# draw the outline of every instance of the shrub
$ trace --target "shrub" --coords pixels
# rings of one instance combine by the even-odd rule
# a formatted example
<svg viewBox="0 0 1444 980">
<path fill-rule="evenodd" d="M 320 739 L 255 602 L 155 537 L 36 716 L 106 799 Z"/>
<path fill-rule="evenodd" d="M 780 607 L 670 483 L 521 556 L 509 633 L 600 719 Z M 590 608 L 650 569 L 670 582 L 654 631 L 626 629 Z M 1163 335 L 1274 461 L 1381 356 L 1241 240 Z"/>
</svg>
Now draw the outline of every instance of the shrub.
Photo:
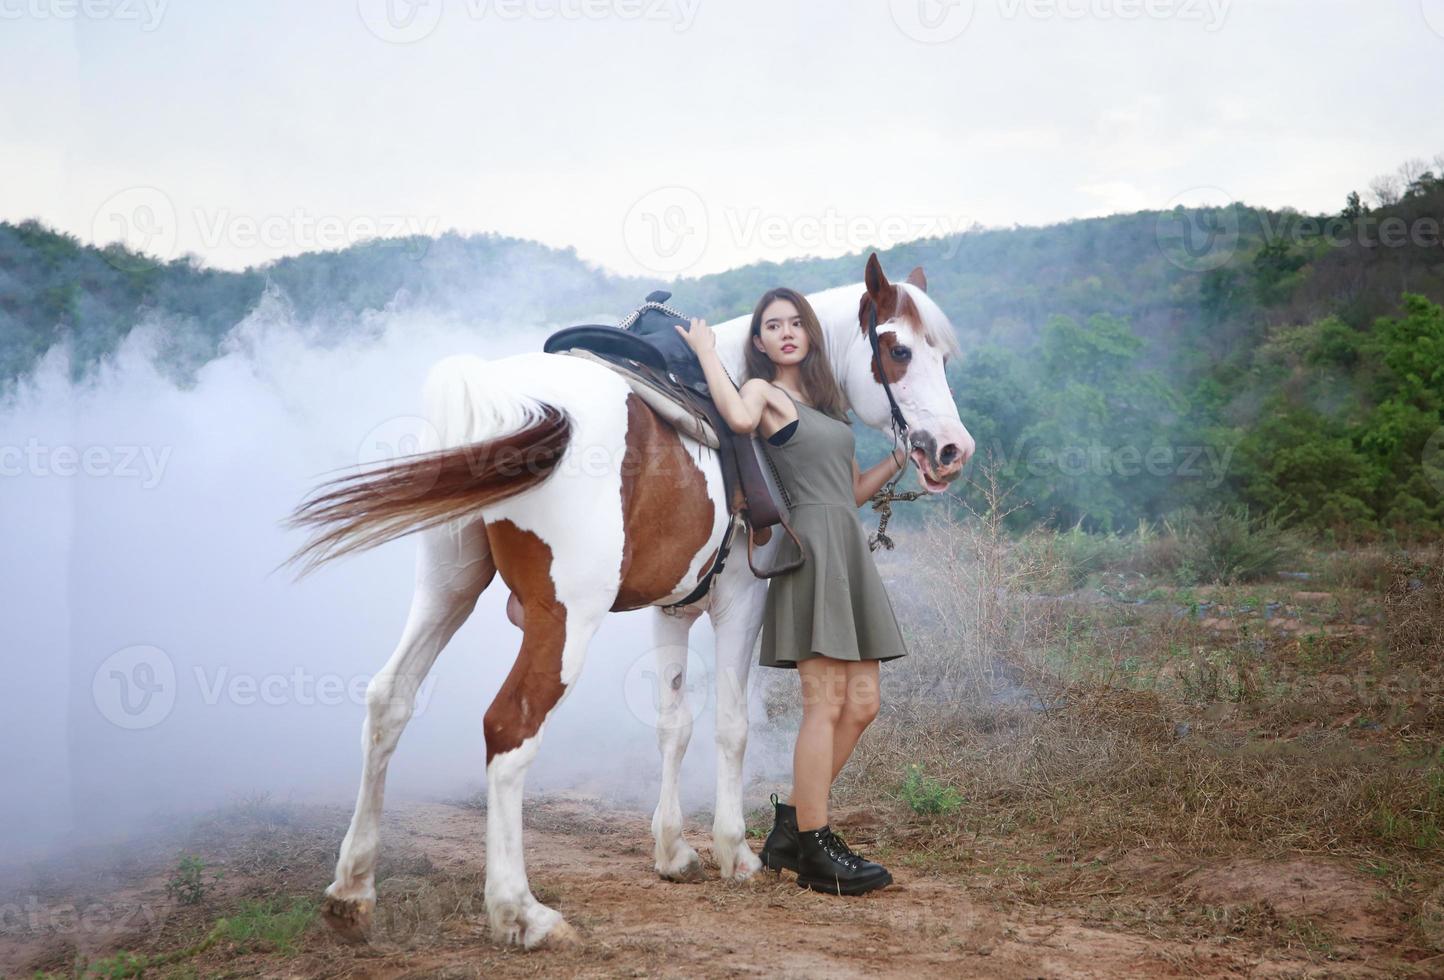
<svg viewBox="0 0 1444 980">
<path fill-rule="evenodd" d="M 1205 582 L 1232 584 L 1259 580 L 1276 575 L 1280 568 L 1297 557 L 1299 547 L 1294 537 L 1282 525 L 1282 520 L 1274 512 L 1261 516 L 1251 514 L 1246 506 L 1222 505 L 1186 515 L 1179 532 L 1182 548 L 1182 556 L 1178 576 L 1184 585 Z"/>
<path fill-rule="evenodd" d="M 962 796 L 955 788 L 923 773 L 921 766 L 914 764 L 909 766 L 900 790 L 900 796 L 914 812 L 922 815 L 947 814 L 955 811 L 962 805 Z"/>
</svg>

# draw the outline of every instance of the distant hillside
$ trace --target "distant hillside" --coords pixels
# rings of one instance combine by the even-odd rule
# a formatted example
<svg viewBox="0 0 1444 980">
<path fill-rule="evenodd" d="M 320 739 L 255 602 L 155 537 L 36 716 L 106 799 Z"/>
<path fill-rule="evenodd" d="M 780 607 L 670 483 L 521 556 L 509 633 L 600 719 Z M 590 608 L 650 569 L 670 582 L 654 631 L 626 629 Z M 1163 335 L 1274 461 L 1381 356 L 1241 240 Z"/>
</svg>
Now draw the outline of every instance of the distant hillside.
<svg viewBox="0 0 1444 980">
<path fill-rule="evenodd" d="M 927 269 L 930 292 L 952 318 L 969 353 L 953 381 L 964 421 L 1029 503 L 1013 519 L 1111 529 L 1224 500 L 1276 509 L 1290 521 L 1323 528 L 1444 529 L 1444 474 L 1437 483 L 1421 464 L 1444 409 L 1444 376 L 1429 365 L 1444 296 L 1444 181 L 1425 170 L 1372 210 L 1353 194 L 1337 215 L 1311 215 L 1244 206 L 1117 215 L 1038 228 L 983 230 L 909 243 L 881 252 L 885 267 L 899 276 L 917 264 Z M 344 333 L 368 310 L 473 311 L 559 325 L 629 309 L 654 287 L 671 288 L 680 307 L 715 320 L 747 312 L 764 289 L 783 283 L 808 292 L 860 277 L 864 254 L 763 264 L 672 283 L 610 275 L 580 260 L 573 251 L 492 235 L 376 241 L 337 252 L 305 254 L 237 273 L 207 269 L 184 259 L 161 264 L 119 248 L 96 249 L 33 222 L 0 225 L 0 385 L 27 371 L 50 346 L 68 339 L 81 375 L 147 316 L 171 323 L 173 367 L 182 374 L 214 355 L 220 340 L 273 287 L 300 316 Z M 1112 464 L 1065 465 L 1062 454 L 1172 452 L 1172 463 L 1129 474 Z M 1214 454 L 1216 473 L 1199 475 L 1179 460 L 1193 450 Z M 859 452 L 880 452 L 881 443 L 865 433 Z M 1052 453 L 1042 464 L 1028 455 L 1041 448 Z"/>
<path fill-rule="evenodd" d="M 177 356 L 203 360 L 215 354 L 220 339 L 257 304 L 269 284 L 280 291 L 303 320 L 317 319 L 343 329 L 360 314 L 388 307 L 487 311 L 495 315 L 517 314 L 531 321 L 560 321 L 608 310 L 623 312 L 653 286 L 603 273 L 565 251 L 522 240 L 486 235 L 373 241 L 338 252 L 304 254 L 241 272 L 213 271 L 183 258 L 161 264 L 117 246 L 99 250 L 33 222 L 0 225 L 0 380 L 12 379 L 30 368 L 37 357 L 64 338 L 73 345 L 77 376 L 108 352 L 142 319 L 157 316 L 171 323 Z M 533 289 L 517 288 L 532 281 Z"/>
</svg>

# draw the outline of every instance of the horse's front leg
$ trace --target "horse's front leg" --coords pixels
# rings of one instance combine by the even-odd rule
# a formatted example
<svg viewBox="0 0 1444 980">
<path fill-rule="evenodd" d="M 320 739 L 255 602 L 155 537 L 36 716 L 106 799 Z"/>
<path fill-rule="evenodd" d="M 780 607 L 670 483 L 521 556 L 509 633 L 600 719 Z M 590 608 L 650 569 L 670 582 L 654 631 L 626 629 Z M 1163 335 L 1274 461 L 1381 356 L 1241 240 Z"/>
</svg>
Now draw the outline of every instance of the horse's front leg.
<svg viewBox="0 0 1444 980">
<path fill-rule="evenodd" d="M 653 637 L 658 697 L 657 739 L 661 755 L 662 770 L 659 800 L 652 821 L 655 869 L 662 878 L 672 881 L 698 881 L 703 876 L 700 857 L 682 836 L 683 821 L 679 795 L 680 768 L 691 736 L 693 721 L 691 709 L 687 701 L 686 674 L 689 649 L 687 642 L 689 630 L 700 614 L 700 608 L 690 606 L 676 615 L 666 614 L 659 607 L 653 611 Z"/>
<path fill-rule="evenodd" d="M 744 561 L 725 567 L 716 584 L 718 591 L 710 610 L 716 638 L 716 738 L 718 753 L 716 801 L 713 829 L 714 852 L 722 877 L 740 880 L 748 877 L 760 868 L 760 861 L 746 841 L 742 791 L 743 761 L 748 738 L 748 680 L 766 597 L 766 583 L 753 577 Z"/>
</svg>

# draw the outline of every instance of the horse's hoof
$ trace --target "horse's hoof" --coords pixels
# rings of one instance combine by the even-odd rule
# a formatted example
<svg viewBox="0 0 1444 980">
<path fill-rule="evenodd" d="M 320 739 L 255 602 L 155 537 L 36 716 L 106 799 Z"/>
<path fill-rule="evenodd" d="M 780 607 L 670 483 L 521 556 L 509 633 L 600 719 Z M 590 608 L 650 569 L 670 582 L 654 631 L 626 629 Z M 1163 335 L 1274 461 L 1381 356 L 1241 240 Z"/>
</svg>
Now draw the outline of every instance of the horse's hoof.
<svg viewBox="0 0 1444 980">
<path fill-rule="evenodd" d="M 529 914 L 517 914 L 514 908 L 492 910 L 489 914 L 492 939 L 497 943 L 510 946 L 518 946 L 530 951 L 542 949 L 559 950 L 579 947 L 582 943 L 580 936 L 557 911 L 536 903 Z"/>
<path fill-rule="evenodd" d="M 545 937 L 532 948 L 537 949 L 562 950 L 580 948 L 583 944 L 580 934 L 568 923 L 564 919 L 557 922 L 549 931 Z"/>
<path fill-rule="evenodd" d="M 693 854 L 686 865 L 677 871 L 669 872 L 658 872 L 664 880 L 677 883 L 696 883 L 702 881 L 705 876 L 703 866 L 699 856 Z"/>
<path fill-rule="evenodd" d="M 338 937 L 347 943 L 360 944 L 367 943 L 375 904 L 373 900 L 361 900 L 341 899 L 326 894 L 323 901 L 321 912 L 322 918 Z"/>
<path fill-rule="evenodd" d="M 730 868 L 722 867 L 722 879 L 737 882 L 741 882 L 749 879 L 763 867 L 763 863 L 744 841 L 734 852 L 735 856 Z"/>
</svg>

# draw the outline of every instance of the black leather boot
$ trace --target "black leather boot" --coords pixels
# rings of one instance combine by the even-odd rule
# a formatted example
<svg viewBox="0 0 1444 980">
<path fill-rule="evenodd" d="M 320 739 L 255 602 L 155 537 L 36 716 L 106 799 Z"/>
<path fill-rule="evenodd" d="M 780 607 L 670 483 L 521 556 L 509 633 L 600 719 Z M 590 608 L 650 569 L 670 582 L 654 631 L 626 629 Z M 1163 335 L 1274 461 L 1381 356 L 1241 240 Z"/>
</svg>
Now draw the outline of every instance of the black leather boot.
<svg viewBox="0 0 1444 980">
<path fill-rule="evenodd" d="M 763 846 L 761 858 L 765 867 L 773 871 L 783 868 L 795 872 L 799 869 L 799 846 L 796 811 L 794 806 L 780 803 L 778 795 L 774 793 L 770 796 L 775 812 L 774 824 Z"/>
<path fill-rule="evenodd" d="M 841 895 L 857 895 L 891 884 L 893 879 L 885 867 L 863 858 L 851 850 L 827 825 L 815 830 L 799 831 L 799 856 L 798 885 L 811 889 Z"/>
</svg>

